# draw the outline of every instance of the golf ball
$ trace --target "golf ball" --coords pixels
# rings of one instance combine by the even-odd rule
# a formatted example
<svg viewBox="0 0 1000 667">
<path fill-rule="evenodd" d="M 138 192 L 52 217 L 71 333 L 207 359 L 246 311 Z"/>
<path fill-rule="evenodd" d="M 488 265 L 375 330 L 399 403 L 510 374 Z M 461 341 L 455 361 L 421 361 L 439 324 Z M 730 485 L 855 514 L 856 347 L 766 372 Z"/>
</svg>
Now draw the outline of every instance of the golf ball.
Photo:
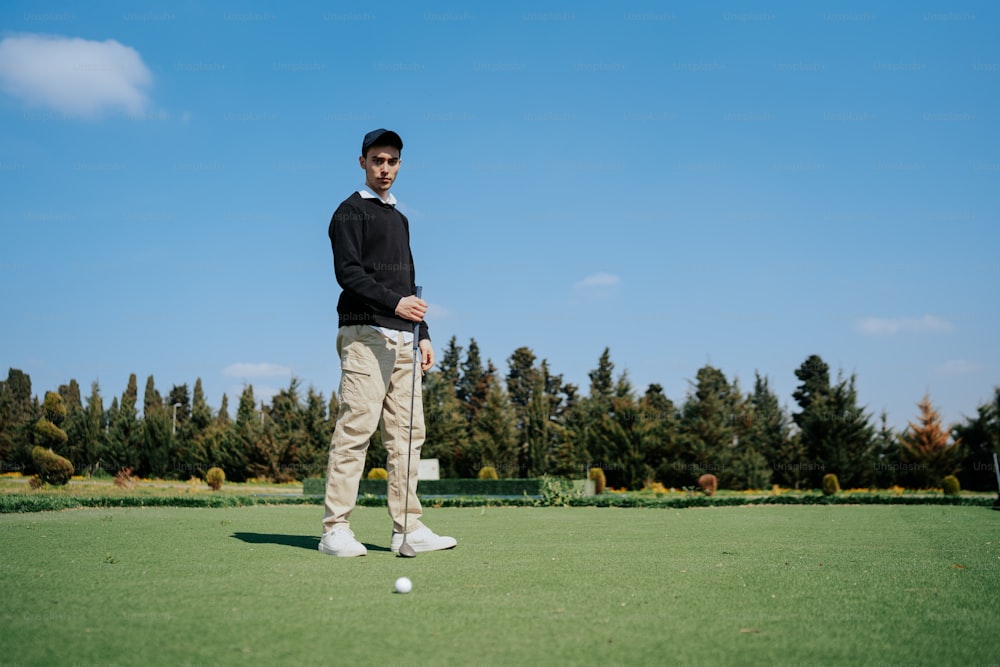
<svg viewBox="0 0 1000 667">
<path fill-rule="evenodd" d="M 401 594 L 405 594 L 409 593 L 412 589 L 412 584 L 411 580 L 407 577 L 399 577 L 395 582 L 395 591 Z"/>
</svg>

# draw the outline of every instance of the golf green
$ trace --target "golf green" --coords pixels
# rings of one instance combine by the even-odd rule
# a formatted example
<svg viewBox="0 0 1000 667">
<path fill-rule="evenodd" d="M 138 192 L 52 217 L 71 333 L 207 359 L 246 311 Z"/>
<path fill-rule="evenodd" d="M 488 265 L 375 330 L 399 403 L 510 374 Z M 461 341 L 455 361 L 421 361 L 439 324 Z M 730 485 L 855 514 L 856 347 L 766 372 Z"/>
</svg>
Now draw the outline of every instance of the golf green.
<svg viewBox="0 0 1000 667">
<path fill-rule="evenodd" d="M 0 615 L 0 663 L 31 665 L 115 664 L 156 665 L 237 664 L 272 665 L 960 665 L 995 663 L 1000 655 L 1000 513 L 983 508 L 940 506 L 757 506 L 693 509 L 518 508 L 427 509 L 424 519 L 431 528 L 459 539 L 459 548 L 401 560 L 388 551 L 390 524 L 384 508 L 357 508 L 351 526 L 370 551 L 365 558 L 335 559 L 316 551 L 322 508 L 315 506 L 258 506 L 226 509 L 90 509 L 0 516 L 4 602 Z M 401 575 L 413 580 L 412 593 L 393 594 L 393 582 Z"/>
</svg>

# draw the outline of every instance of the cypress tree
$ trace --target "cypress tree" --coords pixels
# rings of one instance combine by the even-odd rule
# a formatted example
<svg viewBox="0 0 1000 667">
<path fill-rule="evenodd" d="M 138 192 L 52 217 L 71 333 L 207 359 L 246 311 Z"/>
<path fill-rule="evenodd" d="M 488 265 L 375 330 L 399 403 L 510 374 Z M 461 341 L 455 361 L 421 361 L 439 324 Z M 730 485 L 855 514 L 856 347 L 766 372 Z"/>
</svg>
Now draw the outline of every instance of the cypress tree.
<svg viewBox="0 0 1000 667">
<path fill-rule="evenodd" d="M 143 400 L 144 408 L 142 424 L 142 452 L 137 470 L 140 475 L 161 478 L 166 477 L 170 466 L 172 439 L 172 410 L 164 405 L 163 398 L 156 388 L 154 376 L 150 375 L 147 379 Z"/>
<path fill-rule="evenodd" d="M 94 381 L 91 385 L 91 393 L 87 400 L 87 405 L 84 411 L 85 415 L 85 427 L 82 446 L 84 464 L 92 475 L 99 466 L 105 447 L 105 436 L 107 423 L 98 381 Z"/>
<path fill-rule="evenodd" d="M 139 467 L 143 440 L 143 427 L 138 417 L 137 406 L 137 381 L 135 373 L 129 376 L 128 384 L 119 402 L 117 398 L 112 403 L 110 427 L 108 433 L 106 454 L 107 458 L 106 464 L 112 474 L 124 469 L 137 471 Z"/>
</svg>

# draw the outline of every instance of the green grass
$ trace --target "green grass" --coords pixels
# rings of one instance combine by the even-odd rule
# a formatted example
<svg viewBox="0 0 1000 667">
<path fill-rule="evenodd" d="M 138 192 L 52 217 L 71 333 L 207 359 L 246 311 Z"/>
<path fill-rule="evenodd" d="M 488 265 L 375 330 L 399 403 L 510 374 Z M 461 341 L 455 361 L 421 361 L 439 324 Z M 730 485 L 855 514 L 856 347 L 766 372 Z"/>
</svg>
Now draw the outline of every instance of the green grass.
<svg viewBox="0 0 1000 667">
<path fill-rule="evenodd" d="M 389 521 L 384 508 L 359 507 L 352 528 L 370 550 L 366 558 L 339 560 L 316 552 L 320 507 L 283 505 L 225 508 L 106 508 L 0 515 L 0 578 L 5 596 L 0 615 L 0 663 L 34 665 L 109 664 L 400 665 L 964 665 L 995 663 L 1000 652 L 1000 513 L 975 506 L 771 506 L 670 509 L 567 508 L 428 508 L 427 524 L 460 540 L 458 549 L 400 560 L 387 551 Z M 404 574 L 414 581 L 410 595 L 392 594 L 393 580 Z"/>
</svg>

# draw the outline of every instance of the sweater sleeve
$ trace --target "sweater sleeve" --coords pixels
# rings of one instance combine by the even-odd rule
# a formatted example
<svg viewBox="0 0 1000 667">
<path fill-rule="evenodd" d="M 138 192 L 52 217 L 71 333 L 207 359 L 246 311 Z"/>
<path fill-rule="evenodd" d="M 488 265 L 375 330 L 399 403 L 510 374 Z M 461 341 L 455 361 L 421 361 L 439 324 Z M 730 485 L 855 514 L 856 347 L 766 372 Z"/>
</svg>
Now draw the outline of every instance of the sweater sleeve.
<svg viewBox="0 0 1000 667">
<path fill-rule="evenodd" d="M 362 252 L 364 233 L 364 213 L 358 210 L 345 201 L 338 208 L 333 215 L 328 231 L 332 246 L 336 279 L 343 289 L 388 314 L 394 313 L 399 300 L 406 295 L 397 294 L 378 282 L 365 270 L 362 260 Z"/>
</svg>

